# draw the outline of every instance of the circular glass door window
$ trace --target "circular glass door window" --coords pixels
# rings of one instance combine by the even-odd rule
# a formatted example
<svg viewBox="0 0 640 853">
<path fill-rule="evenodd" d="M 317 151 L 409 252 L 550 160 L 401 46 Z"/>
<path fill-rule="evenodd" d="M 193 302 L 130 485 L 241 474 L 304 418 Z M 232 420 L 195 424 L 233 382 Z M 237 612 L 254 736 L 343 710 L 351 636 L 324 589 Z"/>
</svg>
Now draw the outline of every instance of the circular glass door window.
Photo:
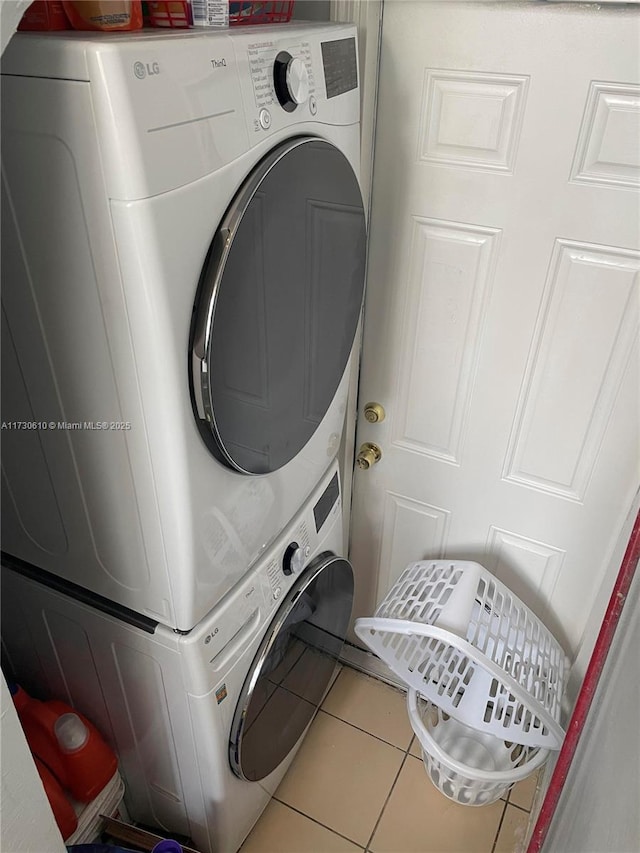
<svg viewBox="0 0 640 853">
<path fill-rule="evenodd" d="M 274 771 L 289 754 L 304 733 L 321 703 L 332 681 L 351 615 L 353 599 L 353 571 L 349 562 L 326 551 L 312 562 L 289 592 L 265 635 L 247 676 L 237 705 L 231 730 L 229 756 L 232 769 L 239 776 L 250 781 L 259 781 Z"/>
<path fill-rule="evenodd" d="M 366 236 L 363 204 L 358 182 L 346 157 L 332 144 L 313 138 L 304 137 L 284 142 L 261 162 L 237 195 L 212 242 L 199 287 L 191 339 L 191 376 L 194 407 L 202 436 L 215 456 L 238 472 L 262 475 L 279 469 L 296 456 L 315 432 L 331 403 L 347 365 L 360 314 L 364 287 Z"/>
</svg>

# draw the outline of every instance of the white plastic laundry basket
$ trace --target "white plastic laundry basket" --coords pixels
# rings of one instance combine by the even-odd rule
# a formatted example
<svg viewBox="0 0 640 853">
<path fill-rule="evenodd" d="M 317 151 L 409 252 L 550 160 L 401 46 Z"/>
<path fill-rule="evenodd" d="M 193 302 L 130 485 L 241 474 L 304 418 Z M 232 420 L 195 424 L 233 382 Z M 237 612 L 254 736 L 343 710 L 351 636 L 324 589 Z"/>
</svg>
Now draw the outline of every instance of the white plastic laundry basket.
<svg viewBox="0 0 640 853">
<path fill-rule="evenodd" d="M 560 645 L 535 615 L 503 584 L 477 563 L 462 561 L 421 561 L 409 565 L 391 589 L 372 617 L 357 619 L 355 632 L 406 684 L 460 723 L 508 742 L 558 750 L 565 735 L 559 723 L 567 662 Z"/>
<path fill-rule="evenodd" d="M 537 747 L 529 747 L 507 742 L 488 734 L 470 728 L 443 713 L 440 709 L 418 696 L 415 690 L 408 689 L 407 704 L 411 725 L 422 746 L 423 761 L 431 781 L 445 796 L 462 805 L 481 806 L 495 802 L 507 792 L 514 783 L 528 776 L 547 760 L 550 751 Z"/>
</svg>

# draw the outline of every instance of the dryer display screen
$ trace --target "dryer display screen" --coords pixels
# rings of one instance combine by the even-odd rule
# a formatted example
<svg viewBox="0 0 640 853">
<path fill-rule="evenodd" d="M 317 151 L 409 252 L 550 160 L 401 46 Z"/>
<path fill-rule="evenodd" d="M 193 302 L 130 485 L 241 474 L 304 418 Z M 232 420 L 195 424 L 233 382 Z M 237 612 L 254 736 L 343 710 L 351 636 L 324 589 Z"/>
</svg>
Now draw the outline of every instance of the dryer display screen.
<svg viewBox="0 0 640 853">
<path fill-rule="evenodd" d="M 336 473 L 313 509 L 316 531 L 319 533 L 331 510 L 339 496 L 338 474 Z"/>
<path fill-rule="evenodd" d="M 327 98 L 331 98 L 357 88 L 357 65 L 355 39 L 353 37 L 321 43 L 323 63 L 327 94 Z"/>
</svg>

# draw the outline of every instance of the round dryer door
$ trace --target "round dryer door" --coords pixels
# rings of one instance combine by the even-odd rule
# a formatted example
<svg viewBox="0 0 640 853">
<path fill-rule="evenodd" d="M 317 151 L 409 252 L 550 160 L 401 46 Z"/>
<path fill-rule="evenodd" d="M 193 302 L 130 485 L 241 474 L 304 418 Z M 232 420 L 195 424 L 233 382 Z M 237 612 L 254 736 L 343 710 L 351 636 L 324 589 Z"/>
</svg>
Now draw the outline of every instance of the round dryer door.
<svg viewBox="0 0 640 853">
<path fill-rule="evenodd" d="M 230 736 L 230 764 L 238 776 L 249 781 L 259 781 L 276 769 L 292 750 L 306 729 L 323 699 L 332 680 L 350 619 L 353 600 L 353 572 L 349 563 L 328 551 L 313 560 L 289 592 L 263 639 L 244 684 L 235 713 Z"/>
<path fill-rule="evenodd" d="M 272 151 L 258 166 L 234 199 L 211 245 L 198 290 L 191 336 L 191 391 L 197 421 L 204 440 L 217 458 L 240 473 L 261 474 L 275 471 L 295 457 L 313 435 L 331 403 L 344 372 L 354 340 L 363 298 L 366 242 L 363 203 L 357 179 L 346 157 L 335 146 L 312 137 L 293 138 Z"/>
</svg>

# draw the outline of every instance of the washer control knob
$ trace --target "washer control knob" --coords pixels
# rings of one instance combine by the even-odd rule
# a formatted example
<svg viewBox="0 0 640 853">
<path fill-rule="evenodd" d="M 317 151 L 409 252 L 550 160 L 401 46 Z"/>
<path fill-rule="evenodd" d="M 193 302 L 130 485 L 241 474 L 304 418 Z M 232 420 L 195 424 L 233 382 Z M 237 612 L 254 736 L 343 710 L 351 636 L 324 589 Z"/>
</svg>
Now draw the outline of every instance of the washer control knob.
<svg viewBox="0 0 640 853">
<path fill-rule="evenodd" d="M 274 88 L 279 102 L 286 111 L 293 112 L 299 104 L 305 103 L 309 96 L 309 80 L 307 68 L 303 60 L 297 57 L 293 57 L 286 51 L 281 51 L 277 54 L 274 64 Z"/>
<path fill-rule="evenodd" d="M 292 575 L 299 574 L 304 567 L 305 559 L 305 548 L 301 547 L 297 542 L 291 542 L 287 547 L 284 554 L 282 564 L 284 575 Z"/>
</svg>

